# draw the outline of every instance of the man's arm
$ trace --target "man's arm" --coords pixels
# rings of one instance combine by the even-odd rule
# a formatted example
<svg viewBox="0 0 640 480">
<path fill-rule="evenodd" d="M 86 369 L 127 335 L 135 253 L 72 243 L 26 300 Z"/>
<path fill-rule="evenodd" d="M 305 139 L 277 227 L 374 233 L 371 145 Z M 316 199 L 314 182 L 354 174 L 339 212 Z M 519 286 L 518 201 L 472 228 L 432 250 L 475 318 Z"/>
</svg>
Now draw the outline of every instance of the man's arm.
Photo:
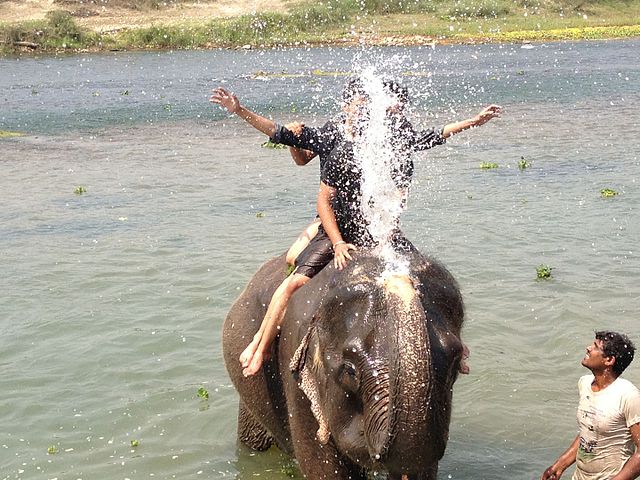
<svg viewBox="0 0 640 480">
<path fill-rule="evenodd" d="M 289 147 L 290 154 L 295 163 L 300 166 L 303 166 L 310 162 L 314 158 L 318 155 L 312 151 L 293 147 Z"/>
<path fill-rule="evenodd" d="M 503 108 L 497 105 L 490 105 L 486 107 L 473 118 L 448 124 L 444 128 L 441 135 L 446 138 L 473 127 L 477 127 L 483 125 L 492 119 L 500 116 Z"/>
<path fill-rule="evenodd" d="M 638 478 L 640 475 L 640 423 L 636 423 L 629 428 L 636 447 L 634 454 L 626 462 L 620 472 L 610 480 L 632 480 Z"/>
<path fill-rule="evenodd" d="M 293 147 L 289 147 L 290 154 L 295 163 L 300 166 L 303 166 L 309 163 L 316 155 L 318 154 L 312 151 Z M 296 136 L 296 137 L 300 137 L 302 135 L 304 128 L 304 124 L 297 122 L 293 122 L 284 126 Z"/>
<path fill-rule="evenodd" d="M 567 450 L 555 461 L 553 465 L 546 469 L 542 475 L 540 480 L 558 480 L 566 469 L 575 462 L 579 444 L 579 435 L 578 435 Z"/>
<path fill-rule="evenodd" d="M 277 125 L 276 123 L 249 110 L 241 105 L 237 97 L 233 94 L 218 86 L 214 91 L 209 101 L 221 106 L 231 113 L 238 115 L 259 131 L 269 136 L 273 142 L 289 146 L 313 151 L 319 153 L 325 149 L 330 149 L 335 141 L 334 137 L 325 135 L 315 129 L 303 126 L 302 131 L 300 135 L 296 135 L 285 127 Z"/>
<path fill-rule="evenodd" d="M 255 128 L 261 132 L 271 137 L 276 133 L 276 125 L 273 121 L 259 115 L 247 109 L 241 105 L 238 99 L 233 93 L 229 92 L 221 87 L 219 87 L 213 90 L 213 93 L 209 100 L 210 102 L 221 106 L 231 113 L 237 115 L 246 121 Z"/>
<path fill-rule="evenodd" d="M 335 267 L 341 270 L 347 264 L 347 259 L 352 259 L 348 251 L 357 249 L 354 245 L 346 243 L 343 239 L 337 223 L 332 205 L 332 200 L 335 195 L 335 188 L 329 186 L 325 183 L 321 182 L 317 200 L 317 210 L 321 220 L 324 229 L 332 243 L 334 250 L 334 263 Z"/>
</svg>

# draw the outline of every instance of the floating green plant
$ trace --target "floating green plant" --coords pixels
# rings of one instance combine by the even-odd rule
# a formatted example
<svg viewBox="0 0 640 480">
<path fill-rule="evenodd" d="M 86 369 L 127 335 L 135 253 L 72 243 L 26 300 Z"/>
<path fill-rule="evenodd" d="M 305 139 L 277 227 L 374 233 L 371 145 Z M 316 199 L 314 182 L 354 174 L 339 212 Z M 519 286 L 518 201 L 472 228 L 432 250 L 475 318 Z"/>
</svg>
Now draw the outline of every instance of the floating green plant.
<svg viewBox="0 0 640 480">
<path fill-rule="evenodd" d="M 264 212 L 257 212 L 256 214 L 256 218 L 264 218 L 265 214 Z"/>
<path fill-rule="evenodd" d="M 127 90 L 125 90 L 121 92 L 121 95 L 126 96 L 130 95 L 129 94 L 129 91 Z"/>
<path fill-rule="evenodd" d="M 348 76 L 352 74 L 350 72 L 338 71 L 326 71 L 318 68 L 311 71 L 311 74 L 317 76 Z"/>
<path fill-rule="evenodd" d="M 296 464 L 293 460 L 288 460 L 282 465 L 281 470 L 284 475 L 290 478 L 295 478 L 298 470 Z"/>
<path fill-rule="evenodd" d="M 74 193 L 77 195 L 81 195 L 87 192 L 86 188 L 83 186 L 78 186 L 74 189 Z"/>
<path fill-rule="evenodd" d="M 600 192 L 601 196 L 605 198 L 610 197 L 612 197 L 618 195 L 618 192 L 612 189 L 608 188 L 603 188 L 605 189 L 601 189 Z"/>
<path fill-rule="evenodd" d="M 263 148 L 278 149 L 282 149 L 286 148 L 286 145 L 282 144 L 278 144 L 273 142 L 270 140 L 267 141 L 261 144 L 262 149 Z"/>
<path fill-rule="evenodd" d="M 496 163 L 492 162 L 481 162 L 480 167 L 482 169 L 495 169 L 499 167 L 500 166 Z"/>
<path fill-rule="evenodd" d="M 291 73 L 283 72 L 277 73 L 275 72 L 257 71 L 252 76 L 253 79 L 270 78 L 298 78 L 303 77 L 306 75 L 302 73 Z"/>
<path fill-rule="evenodd" d="M 552 276 L 551 272 L 553 268 L 549 266 L 544 264 L 540 264 L 540 265 L 536 267 L 537 278 L 542 279 L 546 279 L 551 277 Z"/>
<path fill-rule="evenodd" d="M 525 71 L 524 73 L 524 70 L 517 70 L 516 74 L 519 75 L 524 75 Z"/>
<path fill-rule="evenodd" d="M 287 268 L 286 272 L 286 276 L 290 276 L 296 268 L 295 265 L 288 265 Z"/>
<path fill-rule="evenodd" d="M 25 134 L 18 132 L 8 131 L 0 130 L 0 138 L 5 138 L 22 136 Z"/>
<path fill-rule="evenodd" d="M 197 396 L 203 399 L 209 399 L 209 394 L 208 390 L 203 387 L 199 387 L 197 392 Z"/>
<path fill-rule="evenodd" d="M 518 162 L 518 168 L 521 170 L 523 170 L 531 166 L 531 163 L 523 156 L 521 156 L 521 158 Z"/>
<path fill-rule="evenodd" d="M 135 439 L 132 439 L 130 442 L 131 447 L 133 448 L 138 447 L 139 443 L 139 441 Z"/>
<path fill-rule="evenodd" d="M 53 455 L 57 453 L 58 453 L 58 448 L 54 445 L 52 445 L 48 447 L 47 452 L 49 455 Z"/>
</svg>

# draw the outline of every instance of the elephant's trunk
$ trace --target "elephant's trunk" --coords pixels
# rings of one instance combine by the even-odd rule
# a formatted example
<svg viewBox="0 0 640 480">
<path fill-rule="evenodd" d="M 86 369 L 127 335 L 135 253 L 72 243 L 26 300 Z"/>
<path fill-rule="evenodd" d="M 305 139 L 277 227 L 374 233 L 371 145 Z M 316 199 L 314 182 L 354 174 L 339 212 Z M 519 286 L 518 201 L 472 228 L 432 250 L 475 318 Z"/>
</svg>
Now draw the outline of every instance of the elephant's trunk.
<svg viewBox="0 0 640 480">
<path fill-rule="evenodd" d="M 382 409 L 373 407 L 370 417 L 365 423 L 369 431 L 376 432 L 372 437 L 368 437 L 370 452 L 377 451 L 373 459 L 382 462 L 390 472 L 401 473 L 423 472 L 432 470 L 444 453 L 447 439 L 450 413 L 450 383 L 436 371 L 438 367 L 434 366 L 434 359 L 440 361 L 441 343 L 429 333 L 427 324 L 432 320 L 427 318 L 413 283 L 408 277 L 390 277 L 386 283 L 387 328 L 386 343 L 389 365 L 383 381 L 375 385 L 381 388 L 386 387 L 386 396 L 379 394 Z"/>
<path fill-rule="evenodd" d="M 362 384 L 365 425 L 365 436 L 370 457 L 375 461 L 378 461 L 386 455 L 389 444 L 389 436 L 391 420 L 390 416 L 391 412 L 389 405 L 390 394 L 389 385 L 389 370 L 388 366 L 380 363 L 375 365 L 370 365 L 367 369 L 367 375 Z"/>
</svg>

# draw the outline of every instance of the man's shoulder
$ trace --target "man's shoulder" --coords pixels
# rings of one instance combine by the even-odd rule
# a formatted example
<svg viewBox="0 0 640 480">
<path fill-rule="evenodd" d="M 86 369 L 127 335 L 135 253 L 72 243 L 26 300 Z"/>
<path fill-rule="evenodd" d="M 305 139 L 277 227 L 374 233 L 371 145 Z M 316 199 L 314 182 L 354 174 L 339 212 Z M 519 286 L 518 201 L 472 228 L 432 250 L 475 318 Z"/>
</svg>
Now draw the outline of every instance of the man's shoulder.
<svg viewBox="0 0 640 480">
<path fill-rule="evenodd" d="M 640 398 L 640 391 L 633 383 L 628 380 L 620 377 L 616 379 L 615 383 L 617 391 L 624 395 L 628 395 Z"/>
</svg>

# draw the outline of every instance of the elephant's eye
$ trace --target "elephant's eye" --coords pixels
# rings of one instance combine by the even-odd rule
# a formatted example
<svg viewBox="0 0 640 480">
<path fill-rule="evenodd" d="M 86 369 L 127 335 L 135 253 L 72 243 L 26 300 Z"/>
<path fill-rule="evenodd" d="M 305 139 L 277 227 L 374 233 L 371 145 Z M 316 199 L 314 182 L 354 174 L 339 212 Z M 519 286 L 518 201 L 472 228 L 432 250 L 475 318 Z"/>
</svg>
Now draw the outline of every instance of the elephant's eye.
<svg viewBox="0 0 640 480">
<path fill-rule="evenodd" d="M 341 367 L 339 373 L 339 383 L 347 390 L 354 393 L 358 391 L 359 385 L 359 377 L 357 369 L 353 363 L 346 361 Z"/>
</svg>

